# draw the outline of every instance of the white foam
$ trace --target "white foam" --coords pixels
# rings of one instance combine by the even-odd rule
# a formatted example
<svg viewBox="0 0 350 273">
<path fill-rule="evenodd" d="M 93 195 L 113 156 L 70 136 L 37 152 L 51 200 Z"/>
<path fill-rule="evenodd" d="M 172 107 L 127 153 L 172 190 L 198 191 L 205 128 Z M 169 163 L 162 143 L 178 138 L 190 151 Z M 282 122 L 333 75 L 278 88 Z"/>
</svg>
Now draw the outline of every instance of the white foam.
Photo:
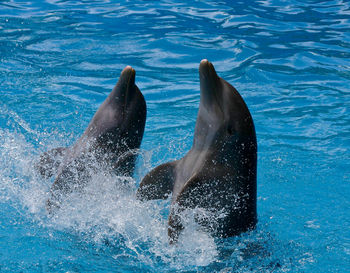
<svg viewBox="0 0 350 273">
<path fill-rule="evenodd" d="M 52 217 L 48 217 L 45 207 L 51 182 L 44 180 L 37 175 L 33 169 L 33 161 L 39 158 L 33 146 L 20 134 L 2 130 L 0 134 L 1 138 L 0 156 L 3 160 L 0 172 L 0 202 L 7 202 L 16 203 L 26 216 L 36 220 L 39 225 L 51 229 L 80 234 L 93 243 L 101 246 L 107 241 L 113 243 L 114 247 L 125 247 L 126 251 L 142 263 L 152 266 L 157 264 L 159 258 L 174 269 L 181 269 L 185 267 L 204 266 L 214 262 L 218 254 L 216 245 L 213 238 L 199 229 L 194 217 L 190 217 L 185 229 L 175 246 L 170 246 L 168 242 L 167 229 L 167 216 L 170 200 L 141 202 L 137 200 L 135 194 L 138 184 L 132 177 L 120 177 L 102 172 L 95 174 L 82 192 L 72 194 L 66 198 L 61 207 Z M 136 173 L 145 173 L 140 168 L 150 168 L 149 153 L 144 153 L 143 161 L 138 164 Z M 114 256 L 115 260 L 120 258 L 119 254 Z"/>
</svg>

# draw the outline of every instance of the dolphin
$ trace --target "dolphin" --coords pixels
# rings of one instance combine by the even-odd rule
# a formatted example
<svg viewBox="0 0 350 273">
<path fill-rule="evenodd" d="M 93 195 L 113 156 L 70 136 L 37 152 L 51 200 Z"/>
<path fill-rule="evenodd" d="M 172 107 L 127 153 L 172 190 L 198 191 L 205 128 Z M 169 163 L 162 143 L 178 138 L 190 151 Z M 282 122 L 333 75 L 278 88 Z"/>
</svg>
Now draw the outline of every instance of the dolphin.
<svg viewBox="0 0 350 273">
<path fill-rule="evenodd" d="M 172 193 L 168 227 L 169 243 L 175 243 L 184 227 L 185 210 L 203 207 L 207 211 L 221 212 L 221 216 L 214 219 L 206 219 L 202 217 L 195 217 L 196 221 L 207 231 L 215 236 L 222 237 L 228 237 L 236 235 L 254 228 L 257 222 L 257 145 L 255 129 L 252 117 L 244 100 L 233 86 L 218 76 L 211 62 L 205 59 L 200 62 L 199 70 L 200 82 L 200 103 L 195 128 L 193 143 L 191 150 L 181 159 L 163 164 L 150 171 L 142 180 L 137 192 L 137 196 L 140 200 L 165 199 Z"/>
<path fill-rule="evenodd" d="M 128 66 L 122 71 L 118 82 L 94 115 L 84 133 L 72 147 L 68 148 L 59 147 L 41 155 L 39 162 L 35 166 L 41 175 L 45 177 L 50 177 L 55 175 L 55 179 L 50 191 L 50 195 L 47 201 L 47 208 L 50 213 L 55 209 L 60 207 L 63 197 L 77 190 L 81 190 L 94 173 L 99 169 L 103 168 L 116 172 L 120 175 L 131 176 L 134 171 L 137 154 L 137 150 L 140 146 L 143 136 L 146 119 L 146 103 L 144 97 L 135 83 L 135 71 L 132 67 Z"/>
</svg>

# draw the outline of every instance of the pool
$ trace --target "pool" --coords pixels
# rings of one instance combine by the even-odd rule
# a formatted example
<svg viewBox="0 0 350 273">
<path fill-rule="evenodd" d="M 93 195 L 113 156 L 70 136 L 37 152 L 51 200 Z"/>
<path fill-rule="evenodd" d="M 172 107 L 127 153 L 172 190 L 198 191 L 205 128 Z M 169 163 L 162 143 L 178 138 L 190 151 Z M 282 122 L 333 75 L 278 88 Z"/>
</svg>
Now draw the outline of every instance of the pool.
<svg viewBox="0 0 350 273">
<path fill-rule="evenodd" d="M 118 1 L 46 1 L 1 1 L 0 6 L 0 219 L 0 272 L 346 272 L 350 271 L 350 61 L 350 5 L 348 1 L 275 0 L 265 1 Z M 198 64 L 203 57 L 211 60 L 220 76 L 235 86 L 245 100 L 254 119 L 258 142 L 258 224 L 256 230 L 228 239 L 214 238 L 199 229 L 195 221 L 189 222 L 177 246 L 169 246 L 167 236 L 167 218 L 170 200 L 141 203 L 135 199 L 135 192 L 143 176 L 154 167 L 162 163 L 180 158 L 191 148 L 199 100 Z M 136 83 L 144 95 L 147 103 L 147 123 L 134 178 L 110 176 L 98 172 L 83 194 L 76 194 L 53 218 L 46 215 L 45 204 L 52 181 L 39 178 L 33 168 L 41 153 L 55 147 L 71 145 L 83 132 L 94 113 L 118 80 L 121 70 L 129 64 L 136 70 Z"/>
</svg>

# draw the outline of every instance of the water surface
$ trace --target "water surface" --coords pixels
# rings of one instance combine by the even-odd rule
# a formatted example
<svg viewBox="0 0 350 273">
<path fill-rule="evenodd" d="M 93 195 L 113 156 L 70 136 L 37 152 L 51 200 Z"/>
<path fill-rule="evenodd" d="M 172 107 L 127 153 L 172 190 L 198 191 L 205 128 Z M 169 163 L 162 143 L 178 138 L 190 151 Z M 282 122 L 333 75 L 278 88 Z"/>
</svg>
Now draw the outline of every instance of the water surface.
<svg viewBox="0 0 350 273">
<path fill-rule="evenodd" d="M 275 0 L 263 1 L 118 1 L 0 1 L 0 209 L 0 272 L 7 272 L 247 272 L 345 272 L 350 270 L 350 184 L 350 90 L 350 5 L 348 1 Z M 199 230 L 195 222 L 189 223 L 177 247 L 169 247 L 167 240 L 167 219 L 169 200 L 140 203 L 133 196 L 141 178 L 152 168 L 161 163 L 180 158 L 191 148 L 195 121 L 199 103 L 198 64 L 203 57 L 213 62 L 219 75 L 236 87 L 244 98 L 254 118 L 258 141 L 258 225 L 255 231 L 224 240 L 213 238 Z M 73 196 L 55 217 L 49 218 L 45 210 L 45 203 L 51 183 L 38 177 L 32 166 L 42 152 L 54 147 L 71 145 L 83 132 L 94 113 L 116 83 L 121 71 L 127 64 L 136 69 L 136 82 L 147 100 L 148 115 L 141 153 L 134 178 L 112 177 L 99 172 L 82 195 Z"/>
</svg>

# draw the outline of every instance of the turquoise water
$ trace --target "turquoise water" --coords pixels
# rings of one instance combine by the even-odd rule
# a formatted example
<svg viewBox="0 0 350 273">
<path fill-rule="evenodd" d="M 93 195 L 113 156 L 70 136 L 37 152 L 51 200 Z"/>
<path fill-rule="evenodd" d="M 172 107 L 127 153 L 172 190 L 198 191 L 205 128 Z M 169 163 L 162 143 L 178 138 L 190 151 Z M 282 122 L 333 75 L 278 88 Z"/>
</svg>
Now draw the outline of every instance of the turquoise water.
<svg viewBox="0 0 350 273">
<path fill-rule="evenodd" d="M 119 1 L 45 1 L 0 1 L 0 12 L 0 272 L 313 272 L 350 272 L 350 88 L 350 1 L 273 0 L 249 1 Z M 141 178 L 155 165 L 181 157 L 190 149 L 199 102 L 198 64 L 202 58 L 210 59 L 219 75 L 234 85 L 244 98 L 254 118 L 258 141 L 258 225 L 256 230 L 234 238 L 216 239 L 200 231 L 194 221 L 189 223 L 177 246 L 169 247 L 167 239 L 167 216 L 170 200 L 140 203 L 133 196 Z M 98 172 L 82 195 L 73 196 L 57 215 L 49 219 L 44 208 L 51 182 L 38 178 L 32 166 L 42 152 L 54 147 L 71 145 L 81 135 L 94 113 L 115 84 L 121 71 L 127 64 L 136 69 L 136 82 L 146 98 L 148 113 L 145 133 L 134 178 L 112 177 Z"/>
</svg>

